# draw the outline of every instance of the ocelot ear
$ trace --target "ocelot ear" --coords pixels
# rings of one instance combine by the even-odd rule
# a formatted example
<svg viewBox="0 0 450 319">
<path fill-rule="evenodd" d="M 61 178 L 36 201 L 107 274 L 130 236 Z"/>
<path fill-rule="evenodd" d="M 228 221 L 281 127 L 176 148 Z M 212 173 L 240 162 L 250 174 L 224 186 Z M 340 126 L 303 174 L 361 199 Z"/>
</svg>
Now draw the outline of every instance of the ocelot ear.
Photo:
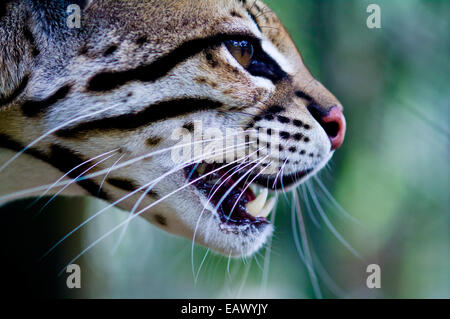
<svg viewBox="0 0 450 319">
<path fill-rule="evenodd" d="M 56 44 L 77 32 L 75 28 L 71 28 L 68 24 L 68 19 L 71 11 L 84 11 L 94 0 L 0 0 L 0 111 L 12 103 L 26 91 L 33 64 L 40 58 L 41 47 L 46 46 L 50 43 Z"/>
</svg>

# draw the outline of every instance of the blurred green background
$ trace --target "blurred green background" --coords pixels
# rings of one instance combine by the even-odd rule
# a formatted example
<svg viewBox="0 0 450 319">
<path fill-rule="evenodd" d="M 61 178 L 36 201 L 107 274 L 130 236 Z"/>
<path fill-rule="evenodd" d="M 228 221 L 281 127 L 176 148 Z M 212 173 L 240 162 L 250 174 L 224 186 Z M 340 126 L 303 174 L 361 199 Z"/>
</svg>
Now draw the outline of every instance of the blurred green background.
<svg viewBox="0 0 450 319">
<path fill-rule="evenodd" d="M 83 268 L 83 286 L 78 296 L 110 298 L 259 298 L 304 298 L 327 297 L 355 298 L 450 298 L 450 293 L 449 128 L 450 29 L 449 25 L 450 1 L 423 1 L 411 0 L 361 1 L 273 0 L 267 2 L 278 14 L 291 34 L 312 74 L 340 99 L 345 108 L 348 128 L 346 141 L 331 163 L 318 177 L 337 201 L 330 199 L 317 180 L 313 180 L 299 190 L 304 229 L 292 225 L 292 196 L 279 195 L 279 204 L 274 219 L 276 230 L 270 249 L 263 250 L 253 258 L 232 260 L 215 255 L 200 247 L 194 249 L 194 273 L 191 266 L 191 242 L 164 233 L 142 220 L 133 220 L 119 245 L 120 231 L 87 252 L 78 262 Z M 79 243 L 67 257 L 67 261 L 129 215 L 125 212 L 110 210 L 75 238 Z M 59 199 L 48 210 L 76 216 L 83 210 L 85 220 L 105 204 L 89 199 Z M 381 289 L 368 289 L 366 285 L 366 266 L 377 263 L 381 268 Z M 372 2 L 381 7 L 381 29 L 369 29 L 366 25 L 367 7 Z M 298 252 L 296 244 L 306 253 L 306 265 L 312 259 L 312 267 L 307 267 Z M 351 253 L 344 241 L 356 251 Z"/>
</svg>

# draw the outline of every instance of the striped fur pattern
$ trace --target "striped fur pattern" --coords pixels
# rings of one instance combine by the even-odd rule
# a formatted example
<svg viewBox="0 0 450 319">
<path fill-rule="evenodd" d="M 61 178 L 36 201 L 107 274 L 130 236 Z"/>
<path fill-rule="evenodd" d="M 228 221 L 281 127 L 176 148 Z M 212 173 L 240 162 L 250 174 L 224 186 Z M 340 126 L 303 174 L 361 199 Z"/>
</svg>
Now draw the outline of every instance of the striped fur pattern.
<svg viewBox="0 0 450 319">
<path fill-rule="evenodd" d="M 0 171 L 0 196 L 51 183 L 67 173 L 72 179 L 82 175 L 94 162 L 84 166 L 80 164 L 105 153 L 111 156 L 91 169 L 90 173 L 111 169 L 105 179 L 105 174 L 82 180 L 65 189 L 63 194 L 92 195 L 112 203 L 172 170 L 169 152 L 162 152 L 119 169 L 110 168 L 131 159 L 173 146 L 175 142 L 169 136 L 179 127 L 191 128 L 195 120 L 220 129 L 228 127 L 277 129 L 282 132 L 283 145 L 280 149 L 284 164 L 283 175 L 302 170 L 310 172 L 300 182 L 311 176 L 326 164 L 333 154 L 327 134 L 306 108 L 312 103 L 328 108 L 340 105 L 334 96 L 311 75 L 285 29 L 275 14 L 259 0 L 102 0 L 78 1 L 82 9 L 82 27 L 69 29 L 66 24 L 66 6 L 77 1 L 16 0 L 0 3 L 0 166 L 32 142 L 27 151 Z M 192 239 L 195 231 L 195 242 L 229 256 L 251 255 L 263 246 L 273 229 L 273 225 L 232 227 L 223 224 L 212 210 L 204 210 L 206 198 L 191 185 L 159 202 L 162 197 L 187 184 L 182 170 L 162 178 L 148 193 L 142 190 L 115 205 L 130 212 L 141 197 L 138 210 L 153 203 L 157 204 L 141 214 L 150 222 L 171 233 Z M 236 61 L 224 45 L 225 40 L 251 40 L 258 48 L 260 57 L 271 69 L 264 74 L 251 73 Z M 39 196 L 43 191 L 36 191 L 22 196 Z"/>
</svg>

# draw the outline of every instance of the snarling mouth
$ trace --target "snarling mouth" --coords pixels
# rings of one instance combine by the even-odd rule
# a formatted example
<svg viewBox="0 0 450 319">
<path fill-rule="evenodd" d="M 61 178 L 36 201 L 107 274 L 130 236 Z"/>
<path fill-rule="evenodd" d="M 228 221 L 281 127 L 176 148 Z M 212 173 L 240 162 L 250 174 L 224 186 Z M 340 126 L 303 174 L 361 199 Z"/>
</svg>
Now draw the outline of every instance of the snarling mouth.
<svg viewBox="0 0 450 319">
<path fill-rule="evenodd" d="M 216 210 L 222 223 L 239 226 L 246 225 L 252 225 L 258 227 L 269 223 L 267 219 L 276 204 L 276 200 L 274 197 L 268 198 L 268 189 L 275 190 L 282 189 L 296 183 L 308 174 L 311 170 L 296 173 L 282 176 L 260 175 L 245 169 L 242 165 L 228 165 L 218 164 L 196 163 L 185 168 L 185 173 L 188 183 L 191 183 L 208 201 Z"/>
</svg>

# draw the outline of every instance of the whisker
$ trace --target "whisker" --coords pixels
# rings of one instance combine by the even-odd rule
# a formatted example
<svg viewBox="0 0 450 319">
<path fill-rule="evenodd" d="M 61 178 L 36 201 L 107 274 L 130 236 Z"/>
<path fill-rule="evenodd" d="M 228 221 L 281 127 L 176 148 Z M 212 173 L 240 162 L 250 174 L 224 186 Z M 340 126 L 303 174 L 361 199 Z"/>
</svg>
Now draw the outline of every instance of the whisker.
<svg viewBox="0 0 450 319">
<path fill-rule="evenodd" d="M 336 284 L 325 269 L 316 253 L 312 250 L 312 255 L 314 264 L 316 269 L 320 276 L 321 280 L 334 295 L 340 298 L 345 298 L 347 294 Z"/>
<path fill-rule="evenodd" d="M 265 28 L 277 30 L 277 31 L 280 30 L 280 29 L 276 27 L 266 26 L 260 25 L 260 28 Z"/>
<path fill-rule="evenodd" d="M 106 180 L 110 174 L 111 172 L 118 163 L 122 160 L 125 155 L 126 154 L 124 154 L 119 157 L 119 158 L 110 168 L 103 178 L 98 190 L 98 194 L 100 193 Z"/>
<path fill-rule="evenodd" d="M 49 254 L 60 244 L 75 232 L 108 209 L 114 206 L 137 193 L 143 189 L 150 186 L 153 182 L 155 184 L 169 175 L 192 164 L 192 162 L 184 163 L 184 166 L 180 167 L 176 167 L 170 171 L 164 174 L 158 178 L 146 184 L 131 192 L 114 202 L 105 207 L 87 219 L 67 234 L 48 250 L 39 260 L 41 260 Z M 234 148 L 237 146 L 231 146 L 230 148 Z M 201 158 L 197 158 L 196 160 Z M 249 143 L 244 143 L 247 144 Z M 208 158 L 210 157 L 205 157 Z"/>
<path fill-rule="evenodd" d="M 241 180 L 245 177 L 245 175 L 250 174 L 252 170 L 256 168 L 259 164 L 252 168 L 252 169 L 243 176 L 234 184 L 232 186 L 227 193 L 223 196 L 214 210 L 217 210 L 223 200 L 225 199 L 229 192 L 231 192 L 240 181 Z M 209 203 L 210 201 L 214 195 L 223 183 L 224 183 L 229 179 L 236 173 L 240 170 L 245 169 L 245 167 L 251 165 L 251 163 L 248 164 L 242 168 L 236 171 L 223 182 L 217 189 L 214 193 L 208 200 Z M 198 224 L 199 221 L 202 215 L 206 208 L 206 206 L 202 211 L 196 225 L 196 226 L 192 242 L 194 246 L 195 240 L 195 235 L 197 230 Z M 235 202 L 235 204 L 228 217 L 228 219 L 231 215 L 235 207 L 237 202 Z M 261 150 L 262 149 L 255 151 L 255 153 Z M 252 155 L 250 155 L 246 157 L 250 157 Z M 205 241 L 207 241 L 207 238 L 205 238 Z M 265 160 L 263 158 L 263 160 L 261 162 Z M 243 194 L 242 192 L 240 196 Z"/>
<path fill-rule="evenodd" d="M 55 185 L 57 185 L 57 184 L 71 173 L 82 166 L 90 162 L 109 154 L 115 152 L 119 149 L 115 149 L 115 150 L 104 153 L 88 160 L 76 166 L 66 173 L 61 177 L 54 183 L 47 188 L 43 193 L 24 209 L 29 209 L 42 199 L 51 189 L 55 188 L 54 184 Z"/>
<path fill-rule="evenodd" d="M 89 171 L 107 160 L 116 154 L 111 154 L 113 155 L 110 155 L 106 158 L 96 163 L 80 174 L 68 184 L 66 185 L 53 195 L 43 206 L 34 216 L 34 218 L 38 217 L 47 206 L 60 194 L 66 189 L 78 181 L 80 177 L 81 177 Z"/>
<path fill-rule="evenodd" d="M 205 175 L 194 180 L 188 184 L 182 186 L 154 202 L 146 207 L 142 209 L 133 216 L 132 219 L 136 218 L 138 216 L 144 212 L 151 208 L 178 192 L 186 188 L 207 176 L 214 173 L 219 170 L 230 165 L 232 165 L 242 159 L 238 159 L 238 160 L 231 162 L 216 170 L 214 170 Z M 114 227 L 106 233 L 92 243 L 79 254 L 63 267 L 59 273 L 60 276 L 69 265 L 73 263 L 85 253 L 94 247 L 98 243 L 124 225 L 128 221 L 125 221 L 120 223 Z"/>
<path fill-rule="evenodd" d="M 331 223 L 327 216 L 326 215 L 317 199 L 317 198 L 313 192 L 313 191 L 309 184 L 307 182 L 306 186 L 309 191 L 314 204 L 322 219 L 332 233 L 341 243 L 343 245 L 356 257 L 362 261 L 364 261 L 364 258 L 345 240 L 335 228 Z"/>
<path fill-rule="evenodd" d="M 304 201 L 306 208 L 308 214 L 313 223 L 316 227 L 320 229 L 321 227 L 321 226 L 314 215 L 313 212 L 306 190 L 305 185 L 301 185 L 301 186 L 299 189 L 301 190 Z"/>
<path fill-rule="evenodd" d="M 290 204 L 289 200 L 287 196 L 287 193 L 284 187 L 283 178 L 284 174 L 283 174 L 285 166 L 286 162 L 287 164 L 287 158 L 286 160 L 282 167 L 280 171 L 281 172 L 280 176 L 281 176 L 280 180 L 283 193 L 285 199 L 288 205 Z"/>
<path fill-rule="evenodd" d="M 206 251 L 206 252 L 199 266 L 197 273 L 195 277 L 195 283 L 197 283 L 200 272 L 205 261 L 210 251 L 209 247 Z"/>
<path fill-rule="evenodd" d="M 273 238 L 271 236 L 268 240 L 264 258 L 264 266 L 263 270 L 262 279 L 260 290 L 261 295 L 263 294 L 261 293 L 267 289 L 270 265 L 270 259 L 272 247 Z M 275 208 L 272 213 L 270 221 L 272 225 L 275 225 L 275 220 L 277 208 Z M 278 203 L 278 195 L 276 195 L 276 200 Z"/>
<path fill-rule="evenodd" d="M 252 260 L 252 258 L 249 263 L 246 266 L 246 268 L 243 277 L 241 281 L 241 285 L 240 286 L 236 297 L 239 298 L 240 295 L 241 297 L 241 294 L 247 280 L 250 268 L 251 268 Z"/>
<path fill-rule="evenodd" d="M 230 217 L 235 208 L 237 204 L 245 192 L 250 186 L 263 172 L 268 166 L 267 166 L 263 168 L 243 189 L 241 192 L 241 193 L 235 202 L 231 210 L 230 215 Z M 256 165 L 255 169 L 257 167 Z M 254 169 L 253 167 L 252 171 Z M 250 175 L 251 174 L 247 175 L 250 176 Z M 245 183 L 244 184 L 245 186 Z"/>
<path fill-rule="evenodd" d="M 231 283 L 232 281 L 232 277 L 230 271 L 231 255 L 231 251 L 228 257 L 227 265 L 226 269 L 226 273 Z"/>
<path fill-rule="evenodd" d="M 347 212 L 336 200 L 327 189 L 323 183 L 322 183 L 318 177 L 314 176 L 314 181 L 318 184 L 322 191 L 326 196 L 338 209 L 344 216 L 360 226 L 362 226 L 360 222 L 354 217 Z"/>
<path fill-rule="evenodd" d="M 292 192 L 292 196 L 294 204 L 291 211 L 292 215 L 292 226 L 297 236 L 299 235 L 296 231 L 296 224 L 295 215 L 300 231 L 301 241 L 303 248 L 304 257 L 304 261 L 307 266 L 308 273 L 315 293 L 316 297 L 320 299 L 322 298 L 322 293 L 318 282 L 313 263 L 309 247 L 305 226 L 299 200 L 296 191 Z"/>
<path fill-rule="evenodd" d="M 150 157 L 164 153 L 164 152 L 187 146 L 191 146 L 197 144 L 207 142 L 219 141 L 224 138 L 216 138 L 214 139 L 204 140 L 182 144 L 173 146 L 156 151 L 145 154 L 132 159 L 125 162 L 115 167 L 114 170 L 118 170 L 120 169 L 134 164 Z M 63 181 L 65 182 L 60 182 L 54 185 L 52 184 L 45 185 L 32 188 L 9 194 L 0 196 L 0 203 L 13 200 L 19 197 L 23 197 L 34 193 L 39 191 L 46 190 L 49 186 L 53 188 L 62 186 L 66 185 L 72 181 Z M 90 179 L 106 174 L 111 169 L 106 169 L 83 177 L 79 181 Z M 237 135 L 240 133 L 229 135 L 230 136 Z"/>
<path fill-rule="evenodd" d="M 200 220 L 204 213 L 206 209 L 206 205 L 201 212 L 197 220 L 193 235 L 191 249 L 191 263 L 192 271 L 195 278 L 195 273 L 194 254 L 194 250 L 195 240 Z M 230 175 L 226 180 L 219 185 L 212 195 L 208 198 L 207 202 L 210 202 L 212 198 L 217 191 L 224 182 L 225 184 L 225 181 L 232 177 Z M 243 157 L 243 162 L 253 155 L 254 154 L 255 154 L 260 150 L 257 150 L 250 154 L 244 158 Z M 230 171 L 234 169 L 233 167 L 232 169 L 228 171 Z M 216 184 L 218 183 L 217 181 Z"/>
<path fill-rule="evenodd" d="M 98 114 L 103 113 L 107 111 L 116 107 L 115 105 L 114 105 L 107 108 L 93 112 L 89 110 L 88 114 L 77 117 L 54 128 L 45 133 L 38 138 L 33 141 L 26 146 L 20 151 L 13 156 L 7 161 L 2 165 L 0 167 L 0 173 L 15 160 L 19 157 L 31 147 L 33 146 L 42 140 L 46 137 L 71 124 L 82 119 L 94 116 Z"/>
<path fill-rule="evenodd" d="M 215 207 L 215 209 L 216 211 L 221 204 L 222 204 L 225 199 L 237 185 L 239 185 L 240 182 L 256 168 L 267 158 L 270 156 L 268 155 L 261 160 L 261 161 L 254 165 L 254 167 L 249 170 L 250 171 L 244 173 L 244 175 L 237 180 L 227 191 L 221 198 L 218 203 Z M 230 214 L 228 216 L 229 219 L 231 215 L 231 211 Z M 256 161 L 253 161 L 253 162 L 248 165 L 250 165 Z"/>
</svg>

